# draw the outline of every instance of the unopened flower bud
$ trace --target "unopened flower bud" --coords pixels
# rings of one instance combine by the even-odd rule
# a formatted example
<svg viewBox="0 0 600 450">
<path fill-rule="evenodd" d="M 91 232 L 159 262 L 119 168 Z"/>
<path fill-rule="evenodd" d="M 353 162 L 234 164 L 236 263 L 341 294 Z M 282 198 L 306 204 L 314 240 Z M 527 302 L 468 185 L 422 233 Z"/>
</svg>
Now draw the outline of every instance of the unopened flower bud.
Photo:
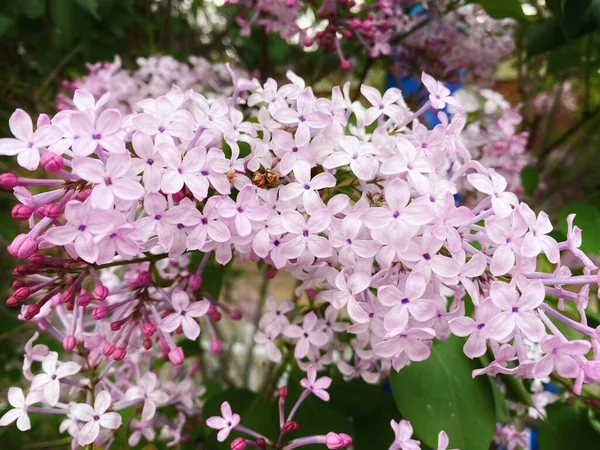
<svg viewBox="0 0 600 450">
<path fill-rule="evenodd" d="M 283 433 L 288 433 L 297 431 L 299 428 L 299 426 L 297 422 L 293 421 L 289 421 L 285 422 L 282 428 Z"/>
<path fill-rule="evenodd" d="M 103 355 L 108 357 L 112 355 L 116 348 L 117 347 L 113 344 L 108 342 L 104 344 L 102 350 Z"/>
<path fill-rule="evenodd" d="M 152 280 L 151 274 L 147 271 L 143 271 L 138 274 L 137 278 L 136 283 L 139 286 L 146 286 L 150 284 L 151 284 Z"/>
<path fill-rule="evenodd" d="M 80 294 L 77 300 L 77 304 L 80 306 L 88 306 L 91 302 L 91 298 L 85 290 L 81 290 Z"/>
<path fill-rule="evenodd" d="M 59 171 L 63 166 L 64 162 L 62 156 L 49 152 L 48 152 L 41 155 L 40 162 L 41 166 L 47 171 L 51 173 L 55 173 Z"/>
<path fill-rule="evenodd" d="M 145 322 L 142 327 L 142 331 L 144 335 L 145 336 L 149 337 L 153 335 L 156 331 L 156 327 L 153 323 L 149 322 Z"/>
<path fill-rule="evenodd" d="M 20 301 L 26 299 L 31 295 L 31 291 L 26 287 L 19 287 L 14 291 L 13 295 L 16 299 Z"/>
<path fill-rule="evenodd" d="M 36 239 L 32 237 L 27 234 L 20 234 L 15 237 L 11 244 L 7 248 L 8 252 L 12 255 L 18 258 L 22 259 L 27 258 L 35 253 L 37 249 L 37 243 Z"/>
<path fill-rule="evenodd" d="M 108 311 L 107 307 L 103 306 L 99 306 L 92 311 L 92 315 L 95 320 L 101 320 L 107 316 Z"/>
<path fill-rule="evenodd" d="M 101 284 L 96 284 L 92 292 L 92 297 L 97 300 L 102 301 L 106 299 L 109 293 L 109 289 L 105 286 Z"/>
<path fill-rule="evenodd" d="M 194 291 L 199 289 L 202 285 L 202 280 L 203 282 L 202 276 L 195 274 L 189 276 L 189 285 L 190 289 L 194 290 Z"/>
<path fill-rule="evenodd" d="M 241 311 L 237 309 L 235 309 L 230 312 L 230 316 L 232 320 L 234 320 L 238 321 L 242 319 L 243 315 Z"/>
<path fill-rule="evenodd" d="M 77 341 L 74 335 L 69 335 L 64 337 L 62 343 L 64 350 L 69 351 L 71 351 L 76 347 Z"/>
<path fill-rule="evenodd" d="M 264 438 L 257 438 L 255 442 L 258 448 L 264 450 L 266 449 L 266 442 Z"/>
<path fill-rule="evenodd" d="M 61 214 L 61 206 L 57 204 L 52 203 L 41 206 L 38 210 L 38 212 L 44 216 L 47 217 L 54 219 L 58 218 Z"/>
<path fill-rule="evenodd" d="M 184 359 L 184 353 L 182 348 L 180 347 L 174 347 L 169 351 L 168 356 L 171 362 L 176 365 L 180 365 L 183 363 Z"/>
<path fill-rule="evenodd" d="M 238 437 L 234 439 L 230 445 L 230 449 L 233 450 L 243 450 L 246 448 L 247 444 L 245 439 L 240 437 Z"/>
<path fill-rule="evenodd" d="M 145 349 L 148 350 L 151 348 L 152 348 L 152 340 L 148 338 L 145 338 L 142 344 Z"/>
<path fill-rule="evenodd" d="M 32 304 L 27 306 L 23 314 L 25 320 L 30 320 L 34 318 L 40 311 L 40 306 L 36 303 L 37 304 Z"/>
<path fill-rule="evenodd" d="M 120 330 L 123 324 L 123 321 L 121 321 L 117 320 L 110 323 L 110 327 L 112 331 L 116 331 Z"/>
<path fill-rule="evenodd" d="M 182 190 L 180 190 L 172 195 L 173 201 L 176 203 L 178 203 L 182 201 L 185 197 L 185 192 Z"/>
<path fill-rule="evenodd" d="M 0 187 L 5 189 L 7 190 L 11 190 L 18 185 L 18 181 L 17 176 L 11 173 L 2 173 L 4 174 L 0 174 Z"/>
<path fill-rule="evenodd" d="M 351 65 L 350 61 L 346 60 L 342 60 L 341 62 L 341 66 L 342 70 L 346 71 L 350 70 L 352 66 Z"/>
<path fill-rule="evenodd" d="M 212 354 L 216 355 L 220 354 L 220 353 L 222 349 L 222 343 L 220 340 L 216 339 L 211 341 L 210 350 Z"/>
<path fill-rule="evenodd" d="M 267 270 L 265 275 L 267 279 L 272 279 L 276 276 L 277 272 L 278 272 L 276 268 L 273 267 Z"/>
<path fill-rule="evenodd" d="M 83 202 L 91 195 L 92 190 L 91 189 L 87 189 L 78 193 L 75 197 L 75 199 L 80 201 Z"/>
<path fill-rule="evenodd" d="M 116 347 L 114 351 L 111 356 L 111 359 L 118 361 L 122 360 L 126 355 L 126 349 L 123 347 Z"/>
<path fill-rule="evenodd" d="M 22 204 L 17 204 L 12 208 L 11 213 L 12 218 L 16 220 L 27 220 L 30 218 L 34 211 L 32 207 Z"/>
<path fill-rule="evenodd" d="M 14 297 L 15 296 L 9 296 L 5 302 L 6 306 L 10 307 L 14 307 L 20 304 L 19 300 Z"/>
<path fill-rule="evenodd" d="M 43 264 L 44 262 L 44 257 L 41 255 L 37 253 L 35 253 L 28 258 L 30 265 L 34 266 L 38 266 Z"/>
<path fill-rule="evenodd" d="M 287 386 L 282 386 L 281 388 L 280 386 L 278 393 L 279 393 L 279 397 L 284 398 L 286 398 L 288 395 L 288 390 Z"/>
<path fill-rule="evenodd" d="M 350 436 L 343 433 L 338 433 L 330 432 L 326 434 L 326 439 L 325 443 L 328 449 L 342 449 L 346 448 L 352 444 L 352 440 Z"/>
</svg>

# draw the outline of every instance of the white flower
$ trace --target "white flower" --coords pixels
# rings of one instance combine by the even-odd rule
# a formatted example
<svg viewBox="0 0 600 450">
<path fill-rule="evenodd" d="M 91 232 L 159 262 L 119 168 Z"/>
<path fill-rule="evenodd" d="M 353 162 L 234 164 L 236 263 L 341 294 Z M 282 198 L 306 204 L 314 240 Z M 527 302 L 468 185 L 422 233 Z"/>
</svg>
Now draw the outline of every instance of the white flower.
<svg viewBox="0 0 600 450">
<path fill-rule="evenodd" d="M 148 372 L 140 379 L 138 386 L 134 386 L 128 389 L 126 393 L 126 400 L 132 400 L 142 398 L 144 399 L 144 404 L 141 418 L 144 422 L 149 421 L 154 417 L 157 405 L 159 406 L 165 403 L 170 399 L 167 393 L 161 390 L 157 389 L 158 385 L 158 378 L 154 372 Z"/>
<path fill-rule="evenodd" d="M 79 372 L 81 366 L 74 362 L 69 362 L 63 363 L 57 368 L 58 352 L 50 352 L 46 358 L 42 361 L 42 368 L 45 373 L 40 374 L 35 376 L 32 382 L 31 389 L 32 391 L 43 388 L 43 392 L 44 398 L 49 405 L 55 406 L 58 401 L 60 392 L 60 379 L 73 375 Z"/>
<path fill-rule="evenodd" d="M 7 426 L 16 420 L 17 428 L 21 431 L 27 431 L 32 427 L 27 412 L 27 408 L 31 405 L 39 401 L 39 393 L 35 392 L 31 392 L 25 397 L 21 388 L 11 387 L 8 392 L 8 402 L 13 408 L 5 413 L 0 419 L 0 426 Z"/>
<path fill-rule="evenodd" d="M 205 300 L 200 301 L 190 304 L 189 298 L 188 294 L 181 290 L 175 290 L 172 296 L 172 305 L 175 312 L 167 316 L 161 321 L 160 328 L 166 332 L 172 332 L 181 326 L 186 337 L 191 340 L 195 340 L 200 335 L 200 327 L 194 318 L 204 316 L 208 311 L 210 307 L 210 303 Z"/>
<path fill-rule="evenodd" d="M 100 427 L 111 429 L 116 429 L 121 426 L 122 420 L 120 414 L 113 412 L 106 412 L 111 403 L 111 397 L 109 391 L 102 391 L 96 397 L 93 408 L 89 405 L 84 403 L 76 404 L 70 407 L 70 412 L 75 419 L 85 423 L 77 435 L 77 442 L 82 446 L 88 445 L 96 440 L 100 431 Z"/>
</svg>

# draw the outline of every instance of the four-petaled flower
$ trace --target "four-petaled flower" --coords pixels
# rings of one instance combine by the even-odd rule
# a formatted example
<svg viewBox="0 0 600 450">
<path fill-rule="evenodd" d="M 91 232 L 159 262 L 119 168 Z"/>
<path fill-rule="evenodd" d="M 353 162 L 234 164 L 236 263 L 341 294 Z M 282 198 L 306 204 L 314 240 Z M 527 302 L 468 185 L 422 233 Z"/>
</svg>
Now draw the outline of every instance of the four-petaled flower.
<svg viewBox="0 0 600 450">
<path fill-rule="evenodd" d="M 70 406 L 69 411 L 73 418 L 85 423 L 79 431 L 77 435 L 77 442 L 82 446 L 88 445 L 95 441 L 99 434 L 100 428 L 117 429 L 121 426 L 122 420 L 121 415 L 116 412 L 107 412 L 112 402 L 111 396 L 108 391 L 102 391 L 96 395 L 93 407 L 86 403 L 81 403 Z"/>
<path fill-rule="evenodd" d="M 232 412 L 229 402 L 223 402 L 221 406 L 222 417 L 217 416 L 209 417 L 206 421 L 207 426 L 214 429 L 218 429 L 217 440 L 222 443 L 227 438 L 231 431 L 239 425 L 240 421 L 240 415 L 232 413 Z"/>
<path fill-rule="evenodd" d="M 160 328 L 164 331 L 168 332 L 172 332 L 181 326 L 186 337 L 191 340 L 195 340 L 200 335 L 200 327 L 198 323 L 194 318 L 201 317 L 207 313 L 210 307 L 210 302 L 203 300 L 191 303 L 188 294 L 180 289 L 176 289 L 172 294 L 171 301 L 174 311 L 163 319 L 160 324 Z"/>
</svg>

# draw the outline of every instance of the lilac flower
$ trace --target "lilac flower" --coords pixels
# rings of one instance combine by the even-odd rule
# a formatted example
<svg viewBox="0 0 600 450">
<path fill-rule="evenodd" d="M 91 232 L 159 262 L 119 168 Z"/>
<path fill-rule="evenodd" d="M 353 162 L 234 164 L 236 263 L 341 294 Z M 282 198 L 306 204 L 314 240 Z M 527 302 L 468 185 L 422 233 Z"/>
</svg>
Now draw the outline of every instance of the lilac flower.
<svg viewBox="0 0 600 450">
<path fill-rule="evenodd" d="M 329 377 L 322 377 L 317 379 L 317 371 L 314 365 L 312 363 L 308 368 L 307 373 L 307 377 L 300 380 L 301 386 L 308 390 L 313 394 L 319 398 L 324 401 L 329 401 L 330 397 L 329 393 L 325 390 L 331 385 L 332 379 Z"/>
<path fill-rule="evenodd" d="M 0 139 L 0 155 L 6 155 L 8 156 L 17 155 L 17 161 L 20 166 L 28 170 L 33 171 L 38 168 L 40 160 L 40 152 L 53 144 L 57 143 L 62 137 L 63 133 L 60 128 L 52 125 L 47 125 L 39 126 L 35 132 L 33 130 L 33 124 L 31 118 L 26 112 L 21 109 L 16 109 L 9 119 L 9 128 L 15 138 L 4 138 Z"/>
<path fill-rule="evenodd" d="M 210 304 L 207 300 L 203 300 L 191 303 L 190 302 L 188 294 L 181 290 L 175 290 L 172 295 L 171 300 L 174 312 L 163 319 L 160 324 L 160 328 L 164 331 L 168 332 L 172 332 L 181 326 L 186 337 L 191 340 L 196 340 L 200 333 L 200 327 L 194 318 L 201 317 L 205 315 L 209 310 Z"/>
<path fill-rule="evenodd" d="M 395 436 L 394 441 L 388 450 L 421 450 L 420 441 L 414 440 L 412 438 L 413 430 L 412 426 L 408 420 L 402 420 L 398 422 L 391 420 L 390 425 L 394 432 Z"/>
<path fill-rule="evenodd" d="M 331 219 L 331 215 L 329 211 L 323 208 L 316 211 L 306 220 L 301 214 L 294 210 L 287 210 L 282 213 L 282 227 L 289 233 L 288 238 L 282 246 L 282 255 L 288 259 L 299 258 L 307 248 L 311 255 L 322 258 L 331 256 L 332 251 L 332 247 L 329 241 L 324 237 L 318 235 L 329 226 Z"/>
<path fill-rule="evenodd" d="M 25 397 L 22 388 L 10 387 L 8 391 L 8 402 L 13 408 L 7 411 L 0 419 L 0 426 L 7 426 L 16 420 L 17 428 L 21 431 L 26 431 L 31 429 L 31 423 L 27 413 L 28 407 L 39 401 L 41 392 L 37 391 L 32 391 Z"/>
<path fill-rule="evenodd" d="M 61 364 L 57 367 L 58 352 L 50 352 L 42 362 L 42 368 L 44 373 L 36 375 L 32 380 L 31 389 L 33 391 L 41 388 L 45 401 L 51 406 L 55 406 L 58 401 L 60 392 L 60 380 L 75 374 L 79 372 L 81 368 L 79 364 L 70 361 Z"/>
<path fill-rule="evenodd" d="M 383 115 L 390 116 L 397 124 L 401 121 L 404 115 L 403 110 L 395 103 L 403 97 L 399 89 L 393 88 L 387 90 L 382 97 L 378 90 L 372 87 L 364 85 L 361 85 L 361 93 L 365 96 L 372 106 L 366 110 L 364 121 L 366 127 Z"/>
<path fill-rule="evenodd" d="M 564 342 L 559 336 L 545 336 L 541 342 L 541 350 L 547 354 L 543 358 L 536 363 L 533 369 L 533 373 L 536 378 L 543 378 L 547 377 L 555 370 L 561 377 L 570 378 L 576 378 L 579 374 L 581 370 L 581 362 L 580 358 L 590 350 L 591 345 L 588 341 L 578 340 Z"/>
<path fill-rule="evenodd" d="M 262 206 L 260 206 L 259 201 L 253 188 L 251 185 L 246 185 L 239 193 L 235 202 L 229 198 L 224 199 L 218 204 L 217 208 L 222 217 L 229 218 L 234 218 L 235 229 L 240 236 L 244 237 L 250 235 L 252 231 L 252 221 L 260 221 L 266 219 L 268 215 L 268 211 Z"/>
<path fill-rule="evenodd" d="M 313 346 L 319 348 L 324 346 L 329 340 L 329 336 L 324 332 L 316 328 L 318 324 L 318 319 L 315 313 L 311 311 L 303 317 L 304 319 L 301 327 L 297 325 L 288 325 L 283 331 L 284 334 L 290 338 L 297 339 L 294 352 L 294 356 L 298 359 L 304 358 Z"/>
<path fill-rule="evenodd" d="M 121 115 L 119 111 L 115 109 L 107 109 L 100 114 L 96 119 L 94 114 L 88 111 L 84 112 L 75 112 L 70 115 L 70 122 L 74 132 L 77 137 L 73 143 L 73 152 L 78 157 L 85 157 L 90 155 L 95 152 L 97 147 L 99 146 L 108 152 L 116 154 L 122 154 L 126 151 L 124 143 L 116 134 L 119 130 L 121 126 Z"/>
<path fill-rule="evenodd" d="M 206 419 L 206 424 L 211 428 L 219 430 L 217 435 L 217 439 L 219 442 L 223 442 L 234 428 L 238 426 L 240 422 L 240 415 L 232 413 L 231 407 L 228 402 L 222 402 L 221 409 L 222 417 L 214 416 Z"/>
<path fill-rule="evenodd" d="M 169 395 L 158 388 L 158 379 L 157 375 L 151 372 L 147 372 L 139 381 L 138 385 L 131 387 L 126 391 L 125 398 L 128 400 L 143 399 L 144 401 L 141 417 L 142 421 L 150 421 L 154 416 L 156 411 L 156 407 L 165 404 L 169 399 Z"/>
<path fill-rule="evenodd" d="M 509 217 L 512 211 L 512 207 L 517 205 L 518 201 L 515 195 L 510 192 L 505 192 L 507 185 L 506 180 L 494 171 L 490 169 L 489 176 L 479 173 L 470 174 L 466 177 L 471 185 L 481 192 L 490 196 L 493 209 L 496 215 L 502 218 Z"/>
<path fill-rule="evenodd" d="M 322 202 L 317 191 L 335 186 L 336 182 L 335 178 L 332 174 L 325 172 L 318 174 L 311 178 L 311 169 L 308 163 L 298 160 L 294 166 L 294 174 L 296 181 L 283 186 L 279 194 L 280 199 L 287 202 L 302 196 L 302 202 L 306 211 L 311 213 L 322 207 Z"/>
<path fill-rule="evenodd" d="M 499 314 L 500 310 L 491 299 L 485 299 L 476 309 L 475 316 L 475 320 L 469 317 L 458 317 L 448 322 L 453 333 L 458 336 L 470 336 L 463 348 L 465 354 L 471 359 L 481 357 L 486 351 L 486 325 L 491 319 Z"/>
<path fill-rule="evenodd" d="M 343 151 L 335 151 L 324 160 L 322 164 L 325 169 L 331 169 L 343 166 L 349 166 L 353 173 L 360 179 L 366 181 L 373 179 L 379 168 L 379 165 L 376 157 L 377 151 L 373 144 L 361 142 L 354 136 L 345 136 L 340 139 L 339 145 Z"/>
<path fill-rule="evenodd" d="M 112 401 L 110 393 L 106 390 L 98 393 L 96 396 L 93 407 L 85 403 L 81 403 L 70 406 L 69 411 L 74 418 L 85 423 L 79 431 L 77 435 L 77 442 L 82 446 L 88 445 L 95 441 L 99 434 L 100 428 L 117 429 L 121 426 L 122 420 L 121 416 L 116 412 L 106 412 L 110 406 Z"/>
</svg>

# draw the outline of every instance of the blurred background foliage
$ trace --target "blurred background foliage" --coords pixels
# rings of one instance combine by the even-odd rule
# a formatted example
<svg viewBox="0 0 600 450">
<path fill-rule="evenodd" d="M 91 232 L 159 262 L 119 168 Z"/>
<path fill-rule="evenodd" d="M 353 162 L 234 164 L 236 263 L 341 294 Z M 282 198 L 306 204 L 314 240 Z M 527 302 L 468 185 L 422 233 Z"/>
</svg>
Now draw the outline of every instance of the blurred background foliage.
<svg viewBox="0 0 600 450">
<path fill-rule="evenodd" d="M 55 113 L 56 97 L 63 79 L 74 79 L 86 73 L 85 62 L 111 61 L 119 54 L 125 67 L 133 68 L 137 57 L 169 53 L 182 61 L 192 54 L 216 61 L 235 60 L 262 80 L 270 76 L 281 78 L 287 69 L 293 69 L 320 93 L 325 93 L 334 85 L 351 79 L 355 89 L 361 79 L 381 88 L 390 62 L 386 57 L 370 62 L 362 50 L 351 43 L 343 51 L 353 57 L 353 69 L 349 74 L 340 70 L 337 56 L 320 52 L 305 52 L 298 46 L 254 28 L 250 36 L 243 36 L 235 24 L 236 8 L 224 8 L 218 0 L 0 0 L 0 135 L 6 137 L 8 117 L 19 106 L 34 116 L 42 112 Z M 513 57 L 502 66 L 493 88 L 501 92 L 514 104 L 522 103 L 523 129 L 530 131 L 528 148 L 537 162 L 522 173 L 526 200 L 538 209 L 548 210 L 555 220 L 563 221 L 569 212 L 578 212 L 577 224 L 584 229 L 584 250 L 596 256 L 600 250 L 600 135 L 597 131 L 600 125 L 600 0 L 479 0 L 480 4 L 495 18 L 511 17 L 518 23 L 515 35 L 517 46 Z M 0 393 L 20 379 L 23 346 L 31 324 L 23 324 L 0 301 Z M 21 449 L 68 448 L 68 440 L 56 440 L 56 423 L 48 419 L 32 433 L 21 433 L 14 427 L 0 428 L 0 448 Z M 565 422 L 560 441 L 551 436 L 557 427 L 545 432 L 545 449 L 564 449 L 560 443 L 582 435 L 569 411 L 555 411 L 557 423 Z M 9 215 L 14 199 L 10 192 L 0 191 L 0 247 L 4 248 L 16 234 L 17 227 Z M 365 420 L 377 413 L 371 436 L 389 432 L 377 428 L 389 418 L 387 411 L 352 404 L 354 414 Z M 7 290 L 14 261 L 0 251 L 0 292 Z M 535 100 L 541 93 L 546 93 L 543 107 L 536 107 Z M 574 100 L 574 108 L 566 107 L 564 99 L 567 94 Z M 0 160 L 0 172 L 8 171 L 7 158 Z M 340 385 L 339 389 L 348 389 L 346 398 L 352 398 L 351 387 Z M 561 223 L 556 233 L 558 237 L 566 231 Z M 196 440 L 188 448 L 199 448 Z"/>
</svg>

